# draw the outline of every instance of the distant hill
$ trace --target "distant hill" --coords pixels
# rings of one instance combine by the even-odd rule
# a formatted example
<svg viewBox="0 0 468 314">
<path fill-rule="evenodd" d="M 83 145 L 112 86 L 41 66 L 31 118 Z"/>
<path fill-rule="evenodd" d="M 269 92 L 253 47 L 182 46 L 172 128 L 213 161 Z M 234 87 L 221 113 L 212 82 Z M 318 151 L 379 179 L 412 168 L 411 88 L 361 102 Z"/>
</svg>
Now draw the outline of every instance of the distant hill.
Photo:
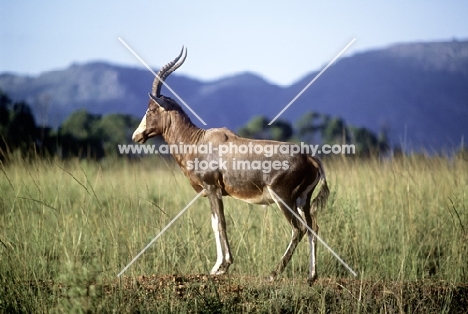
<svg viewBox="0 0 468 314">
<path fill-rule="evenodd" d="M 416 148 L 423 146 L 428 149 L 459 146 L 463 136 L 466 144 L 468 140 L 468 42 L 449 42 L 445 43 L 421 43 L 396 45 L 386 49 L 366 52 L 343 59 L 324 73 L 294 105 L 294 110 L 284 116 L 295 120 L 304 110 L 311 109 L 325 113 L 340 115 L 350 124 L 365 126 L 375 131 L 382 127 L 388 127 L 393 143 L 404 144 L 410 148 Z M 312 73 L 289 88 L 289 96 L 294 95 L 316 75 Z"/>
<path fill-rule="evenodd" d="M 364 52 L 336 61 L 280 118 L 294 122 L 304 113 L 311 110 L 342 117 L 350 124 L 369 128 L 377 132 L 384 127 L 388 130 L 392 143 L 401 145 L 409 149 L 453 149 L 460 146 L 461 140 L 468 144 L 468 41 L 399 44 L 383 49 Z M 6 73 L 0 74 L 0 88 L 15 100 L 25 100 L 32 106 L 38 122 L 56 127 L 70 114 L 78 108 L 84 108 L 93 113 L 127 113 L 141 116 L 146 109 L 153 75 L 145 69 L 127 67 L 100 62 L 93 62 L 84 64 L 75 64 L 66 69 L 47 72 L 34 77 Z M 256 115 L 265 115 L 272 119 L 318 72 L 313 72 L 287 88 L 273 85 L 254 73 L 242 73 L 207 82 L 173 74 L 167 82 L 197 113 L 211 127 L 226 126 L 235 130 Z M 163 87 L 163 94 L 171 96 L 170 92 Z M 193 122 L 201 125 L 194 116 Z"/>
</svg>

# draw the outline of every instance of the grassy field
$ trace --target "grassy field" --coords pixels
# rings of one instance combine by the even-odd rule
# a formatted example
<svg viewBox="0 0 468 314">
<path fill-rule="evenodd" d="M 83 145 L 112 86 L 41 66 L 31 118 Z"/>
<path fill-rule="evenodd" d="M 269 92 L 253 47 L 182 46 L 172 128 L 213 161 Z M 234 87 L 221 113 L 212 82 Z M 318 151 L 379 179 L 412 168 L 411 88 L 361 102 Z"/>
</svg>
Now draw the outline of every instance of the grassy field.
<svg viewBox="0 0 468 314">
<path fill-rule="evenodd" d="M 336 312 L 365 313 L 429 313 L 464 313 L 468 305 L 468 161 L 461 158 L 449 158 L 412 156 L 393 161 L 361 160 L 350 158 L 324 161 L 331 192 L 328 209 L 319 214 L 320 235 L 359 275 L 355 279 L 322 245 L 318 243 L 318 262 L 319 280 L 312 286 L 307 285 L 308 251 L 307 240 L 301 243 L 286 270 L 275 283 L 267 283 L 263 279 L 274 267 L 286 248 L 290 235 L 290 227 L 276 206 L 261 207 L 226 198 L 225 205 L 230 241 L 235 260 L 228 275 L 217 277 L 206 276 L 216 260 L 215 242 L 212 234 L 208 201 L 201 197 L 118 279 L 118 274 L 130 261 L 196 195 L 179 169 L 162 160 L 152 159 L 136 162 L 109 160 L 98 163 L 84 160 L 17 160 L 0 166 L 0 312 L 48 313 L 87 312 L 146 312 L 150 313 L 185 312 L 325 313 Z"/>
</svg>

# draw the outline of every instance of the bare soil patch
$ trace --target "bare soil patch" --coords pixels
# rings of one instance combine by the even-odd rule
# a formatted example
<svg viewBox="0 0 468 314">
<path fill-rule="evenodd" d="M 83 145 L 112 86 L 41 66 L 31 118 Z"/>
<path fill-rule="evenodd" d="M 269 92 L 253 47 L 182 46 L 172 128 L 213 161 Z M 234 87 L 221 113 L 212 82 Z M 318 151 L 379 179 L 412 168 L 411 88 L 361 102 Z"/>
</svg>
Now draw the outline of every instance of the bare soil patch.
<svg viewBox="0 0 468 314">
<path fill-rule="evenodd" d="M 146 302 L 164 302 L 171 299 L 177 302 L 190 304 L 194 312 L 230 310 L 240 312 L 260 312 L 271 311 L 281 313 L 306 312 L 324 310 L 328 312 L 342 311 L 349 312 L 357 311 L 393 313 L 400 312 L 425 313 L 447 311 L 451 313 L 465 313 L 468 306 L 468 284 L 456 284 L 439 281 L 423 281 L 405 282 L 332 278 L 320 278 L 311 286 L 304 280 L 280 279 L 274 282 L 268 282 L 261 278 L 228 275 L 222 276 L 213 276 L 202 274 L 196 275 L 158 275 L 131 277 L 125 277 L 105 285 L 104 290 L 107 295 L 123 292 L 127 302 Z"/>
</svg>

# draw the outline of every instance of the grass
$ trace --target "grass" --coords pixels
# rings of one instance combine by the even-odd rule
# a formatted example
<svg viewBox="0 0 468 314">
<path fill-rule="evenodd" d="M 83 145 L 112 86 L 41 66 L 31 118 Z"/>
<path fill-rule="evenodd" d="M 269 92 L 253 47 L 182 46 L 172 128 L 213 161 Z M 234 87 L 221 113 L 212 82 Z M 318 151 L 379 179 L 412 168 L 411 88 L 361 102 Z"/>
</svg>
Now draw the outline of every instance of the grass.
<svg viewBox="0 0 468 314">
<path fill-rule="evenodd" d="M 85 160 L 22 160 L 18 158 L 0 168 L 0 312 L 200 312 L 247 312 L 270 313 L 325 312 L 432 312 L 463 313 L 467 306 L 468 214 L 468 162 L 461 157 L 453 158 L 411 156 L 392 161 L 347 159 L 324 160 L 332 193 L 327 210 L 319 214 L 320 236 L 360 275 L 355 279 L 320 243 L 318 255 L 319 281 L 311 287 L 307 286 L 308 252 L 307 240 L 301 243 L 286 270 L 277 282 L 267 283 L 262 280 L 273 268 L 286 248 L 290 235 L 290 226 L 275 206 L 264 208 L 225 198 L 228 232 L 235 261 L 228 276 L 215 277 L 206 276 L 216 260 L 214 237 L 211 230 L 210 213 L 207 200 L 201 197 L 118 280 L 116 276 L 130 261 L 196 194 L 179 169 L 158 159 L 146 159 L 142 161 L 108 160 L 98 163 Z"/>
</svg>

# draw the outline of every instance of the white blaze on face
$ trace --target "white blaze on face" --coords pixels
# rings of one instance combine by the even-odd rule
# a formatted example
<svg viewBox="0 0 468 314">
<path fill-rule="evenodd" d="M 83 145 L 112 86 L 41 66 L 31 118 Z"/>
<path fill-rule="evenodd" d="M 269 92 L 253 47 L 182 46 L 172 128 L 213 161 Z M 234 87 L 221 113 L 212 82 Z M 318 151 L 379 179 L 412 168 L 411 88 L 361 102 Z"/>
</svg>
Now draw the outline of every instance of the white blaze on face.
<svg viewBox="0 0 468 314">
<path fill-rule="evenodd" d="M 140 134 L 143 133 L 146 129 L 146 114 L 145 114 L 142 119 L 139 126 L 138 127 L 134 132 L 132 138 L 133 141 L 139 141 L 137 140 L 141 137 Z"/>
</svg>

